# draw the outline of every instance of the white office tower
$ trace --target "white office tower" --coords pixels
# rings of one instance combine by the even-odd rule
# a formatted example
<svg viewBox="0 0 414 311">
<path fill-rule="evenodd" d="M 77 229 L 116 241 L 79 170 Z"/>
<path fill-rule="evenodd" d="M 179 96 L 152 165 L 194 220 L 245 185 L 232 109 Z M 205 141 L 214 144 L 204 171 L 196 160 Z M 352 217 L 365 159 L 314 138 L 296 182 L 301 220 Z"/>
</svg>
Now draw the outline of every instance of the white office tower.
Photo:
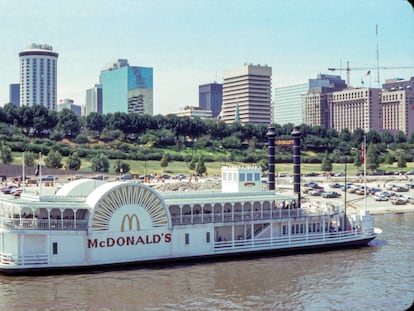
<svg viewBox="0 0 414 311">
<path fill-rule="evenodd" d="M 51 46 L 43 44 L 32 44 L 30 47 L 19 53 L 20 61 L 20 105 L 23 106 L 43 105 L 50 110 L 57 110 L 57 63 L 58 53 L 54 52 Z"/>
</svg>

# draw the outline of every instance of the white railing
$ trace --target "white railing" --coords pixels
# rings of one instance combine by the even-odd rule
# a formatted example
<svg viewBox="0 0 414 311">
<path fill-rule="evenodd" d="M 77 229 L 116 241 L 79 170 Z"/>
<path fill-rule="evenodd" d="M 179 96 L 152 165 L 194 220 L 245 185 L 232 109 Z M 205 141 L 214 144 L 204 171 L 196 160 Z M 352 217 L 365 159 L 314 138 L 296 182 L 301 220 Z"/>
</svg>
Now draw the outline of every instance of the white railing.
<svg viewBox="0 0 414 311">
<path fill-rule="evenodd" d="M 22 256 L 7 254 L 1 254 L 0 252 L 0 264 L 4 266 L 13 266 L 34 265 L 47 265 L 48 263 L 48 255 L 46 254 L 31 254 Z"/>
<path fill-rule="evenodd" d="M 331 244 L 350 241 L 358 239 L 368 238 L 373 236 L 373 232 L 356 230 L 348 230 L 350 231 L 327 232 L 292 235 L 286 235 L 275 237 L 267 238 L 249 239 L 214 242 L 214 251 L 218 253 L 233 251 L 244 251 L 259 249 L 285 248 L 316 245 Z"/>
<path fill-rule="evenodd" d="M 88 220 L 58 219 L 49 219 L 27 218 L 18 218 L 0 217 L 0 227 L 8 229 L 21 230 L 87 230 L 88 226 Z"/>
</svg>

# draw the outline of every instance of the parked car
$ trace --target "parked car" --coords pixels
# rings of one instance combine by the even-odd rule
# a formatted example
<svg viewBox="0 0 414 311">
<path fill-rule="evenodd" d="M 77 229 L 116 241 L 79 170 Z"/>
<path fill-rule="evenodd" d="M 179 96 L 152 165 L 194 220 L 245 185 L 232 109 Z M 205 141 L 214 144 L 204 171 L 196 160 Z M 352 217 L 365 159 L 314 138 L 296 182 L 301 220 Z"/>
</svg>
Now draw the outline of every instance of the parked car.
<svg viewBox="0 0 414 311">
<path fill-rule="evenodd" d="M 402 186 L 394 185 L 391 190 L 393 191 L 400 192 L 408 192 L 409 189 L 405 187 Z"/>
<path fill-rule="evenodd" d="M 310 173 L 306 173 L 305 176 L 308 177 L 313 177 L 318 176 L 321 174 L 314 172 L 308 172 Z"/>
<path fill-rule="evenodd" d="M 341 188 L 342 185 L 338 183 L 332 183 L 328 185 L 330 186 L 328 187 L 333 188 Z"/>
<path fill-rule="evenodd" d="M 374 196 L 374 200 L 377 201 L 388 201 L 388 197 L 384 195 L 378 195 L 378 194 Z"/>
<path fill-rule="evenodd" d="M 414 182 L 411 182 L 407 184 L 407 187 L 411 189 L 414 189 Z"/>
<path fill-rule="evenodd" d="M 120 179 L 123 180 L 130 180 L 131 179 L 131 175 L 129 174 L 124 174 L 120 176 Z"/>
<path fill-rule="evenodd" d="M 306 187 L 314 188 L 315 187 L 319 185 L 315 182 L 307 182 L 306 184 L 305 182 L 303 186 Z"/>
<path fill-rule="evenodd" d="M 12 185 L 2 187 L 0 190 L 2 192 L 5 194 L 11 194 L 12 191 L 18 188 L 17 185 L 12 184 Z"/>
<path fill-rule="evenodd" d="M 316 196 L 320 196 L 322 192 L 323 191 L 321 191 L 318 189 L 314 189 L 310 191 L 309 190 L 309 195 Z"/>
<path fill-rule="evenodd" d="M 405 175 L 414 175 L 414 170 L 411 170 L 407 172 L 406 171 Z"/>
<path fill-rule="evenodd" d="M 403 197 L 397 197 L 399 198 L 392 199 L 391 202 L 392 204 L 397 205 L 403 205 L 407 203 L 408 201 L 408 199 Z"/>
<path fill-rule="evenodd" d="M 44 176 L 40 177 L 40 181 L 53 181 L 59 178 L 56 177 L 51 175 L 46 175 L 48 176 Z"/>
<path fill-rule="evenodd" d="M 342 195 L 334 191 L 325 191 L 327 192 L 322 192 L 321 195 L 323 198 L 337 198 L 341 196 Z"/>
<path fill-rule="evenodd" d="M 186 177 L 186 175 L 184 174 L 175 174 L 177 175 L 173 176 L 173 179 L 185 179 Z"/>
</svg>

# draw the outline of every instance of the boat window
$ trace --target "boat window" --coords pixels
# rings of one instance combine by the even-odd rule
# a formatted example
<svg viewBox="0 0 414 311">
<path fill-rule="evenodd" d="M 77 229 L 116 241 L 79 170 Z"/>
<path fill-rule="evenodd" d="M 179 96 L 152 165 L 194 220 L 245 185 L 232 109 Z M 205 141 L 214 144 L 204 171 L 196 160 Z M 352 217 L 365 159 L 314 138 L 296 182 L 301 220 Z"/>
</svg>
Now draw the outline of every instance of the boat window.
<svg viewBox="0 0 414 311">
<path fill-rule="evenodd" d="M 54 255 L 58 254 L 58 244 L 57 242 L 53 242 L 52 247 L 52 251 Z"/>
<path fill-rule="evenodd" d="M 189 245 L 189 233 L 186 233 L 185 236 L 185 244 L 188 245 Z"/>
<path fill-rule="evenodd" d="M 261 180 L 260 175 L 260 173 L 255 173 L 255 181 L 260 181 Z"/>
<path fill-rule="evenodd" d="M 253 174 L 251 173 L 247 173 L 247 181 L 253 181 Z"/>
<path fill-rule="evenodd" d="M 245 174 L 244 173 L 240 173 L 239 178 L 240 182 L 244 182 L 245 180 Z"/>
<path fill-rule="evenodd" d="M 210 243 L 210 232 L 206 232 L 206 243 Z"/>
</svg>

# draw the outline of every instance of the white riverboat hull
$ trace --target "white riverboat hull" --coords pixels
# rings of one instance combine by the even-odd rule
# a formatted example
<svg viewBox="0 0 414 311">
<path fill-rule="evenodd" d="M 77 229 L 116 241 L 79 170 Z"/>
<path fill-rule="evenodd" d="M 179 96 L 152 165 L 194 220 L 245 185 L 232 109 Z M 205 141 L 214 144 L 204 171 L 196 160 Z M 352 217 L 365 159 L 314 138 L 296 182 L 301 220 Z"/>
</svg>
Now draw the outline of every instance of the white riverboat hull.
<svg viewBox="0 0 414 311">
<path fill-rule="evenodd" d="M 7 274 L 20 273 L 62 271 L 131 265 L 139 266 L 143 264 L 218 258 L 239 258 L 246 255 L 269 254 L 278 255 L 367 245 L 375 237 L 373 220 L 368 212 L 362 215 L 347 215 L 336 206 L 312 207 L 300 207 L 290 197 L 278 195 L 270 191 L 250 191 L 260 180 L 260 173 L 258 179 L 237 186 L 246 188 L 235 192 L 160 193 L 143 184 L 132 182 L 97 182 L 93 180 L 75 181 L 59 190 L 55 196 L 43 196 L 27 195 L 15 200 L 5 196 L 0 198 L 0 271 Z"/>
</svg>

